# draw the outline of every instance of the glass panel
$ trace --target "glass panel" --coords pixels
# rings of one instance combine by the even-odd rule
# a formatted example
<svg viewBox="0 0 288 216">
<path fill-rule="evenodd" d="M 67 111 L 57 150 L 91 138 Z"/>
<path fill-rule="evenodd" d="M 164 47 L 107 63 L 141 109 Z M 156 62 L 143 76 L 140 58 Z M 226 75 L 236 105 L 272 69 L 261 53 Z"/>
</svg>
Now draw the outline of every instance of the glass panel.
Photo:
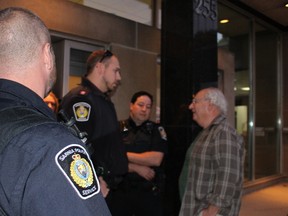
<svg viewBox="0 0 288 216">
<path fill-rule="evenodd" d="M 250 84 L 249 75 L 250 71 L 249 64 L 249 35 L 250 23 L 249 19 L 223 5 L 219 4 L 218 7 L 219 20 L 218 31 L 218 53 L 225 51 L 226 55 L 218 55 L 218 58 L 224 58 L 217 61 L 223 63 L 221 70 L 220 76 L 222 85 L 227 86 L 227 83 L 234 81 L 235 101 L 235 112 L 235 127 L 239 133 L 244 137 L 246 150 L 245 169 L 245 179 L 251 179 L 249 172 L 252 168 L 251 159 L 251 152 L 249 152 L 248 134 L 247 129 L 248 129 L 249 103 L 250 98 L 249 97 Z M 228 18 L 229 23 L 221 24 L 220 21 Z M 222 56 L 228 56 L 226 59 Z M 232 72 L 232 76 L 228 74 Z"/>
<path fill-rule="evenodd" d="M 256 82 L 255 127 L 255 179 L 275 174 L 278 172 L 278 163 L 279 161 L 277 155 L 278 151 L 277 122 L 277 80 L 277 34 L 267 29 L 260 25 L 256 24 L 256 30 L 255 34 L 256 40 L 255 50 L 256 60 Z"/>
</svg>

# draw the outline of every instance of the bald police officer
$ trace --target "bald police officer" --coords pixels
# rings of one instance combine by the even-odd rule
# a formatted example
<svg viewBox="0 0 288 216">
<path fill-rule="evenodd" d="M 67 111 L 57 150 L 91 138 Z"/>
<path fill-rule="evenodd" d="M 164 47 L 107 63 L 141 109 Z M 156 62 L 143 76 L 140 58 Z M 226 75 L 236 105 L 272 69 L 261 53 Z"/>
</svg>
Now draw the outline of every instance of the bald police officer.
<svg viewBox="0 0 288 216">
<path fill-rule="evenodd" d="M 50 215 L 105 215 L 111 216 L 100 190 L 99 182 L 89 156 L 81 140 L 76 137 L 63 125 L 57 122 L 52 112 L 42 99 L 49 93 L 55 81 L 56 74 L 55 59 L 48 30 L 43 22 L 36 15 L 29 11 L 21 8 L 8 8 L 0 11 L 0 117 L 1 126 L 0 133 L 1 139 L 0 144 L 0 214 L 5 215 L 21 216 Z"/>
</svg>

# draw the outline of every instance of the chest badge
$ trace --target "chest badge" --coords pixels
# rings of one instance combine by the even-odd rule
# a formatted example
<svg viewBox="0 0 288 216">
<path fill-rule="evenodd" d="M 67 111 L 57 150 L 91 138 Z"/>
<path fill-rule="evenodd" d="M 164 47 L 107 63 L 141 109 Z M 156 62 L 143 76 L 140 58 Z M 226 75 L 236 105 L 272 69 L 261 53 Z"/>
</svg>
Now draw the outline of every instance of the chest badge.
<svg viewBox="0 0 288 216">
<path fill-rule="evenodd" d="M 80 122 L 84 122 L 89 120 L 91 110 L 91 106 L 88 103 L 84 102 L 78 102 L 73 105 L 73 110 L 76 121 Z"/>
</svg>

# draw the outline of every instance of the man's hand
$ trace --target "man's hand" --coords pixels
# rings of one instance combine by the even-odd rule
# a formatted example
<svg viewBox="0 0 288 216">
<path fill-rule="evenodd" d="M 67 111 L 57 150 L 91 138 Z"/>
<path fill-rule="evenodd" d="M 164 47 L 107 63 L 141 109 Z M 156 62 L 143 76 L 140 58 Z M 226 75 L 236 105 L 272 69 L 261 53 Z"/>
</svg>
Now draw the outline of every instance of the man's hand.
<svg viewBox="0 0 288 216">
<path fill-rule="evenodd" d="M 110 189 L 109 189 L 107 184 L 102 177 L 101 175 L 99 178 L 98 176 L 98 178 L 100 182 L 100 186 L 101 192 L 104 198 L 107 197 L 108 193 L 109 193 Z"/>
<path fill-rule="evenodd" d="M 211 204 L 208 208 L 203 210 L 202 212 L 202 216 L 216 216 L 219 210 L 219 207 L 212 205 Z"/>
</svg>

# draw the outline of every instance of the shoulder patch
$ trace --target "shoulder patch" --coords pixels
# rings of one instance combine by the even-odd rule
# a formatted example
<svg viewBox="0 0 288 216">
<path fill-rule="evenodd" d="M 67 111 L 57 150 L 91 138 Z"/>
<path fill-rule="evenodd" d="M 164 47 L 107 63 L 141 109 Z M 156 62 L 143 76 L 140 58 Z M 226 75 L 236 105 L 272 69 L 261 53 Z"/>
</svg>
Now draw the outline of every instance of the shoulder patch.
<svg viewBox="0 0 288 216">
<path fill-rule="evenodd" d="M 56 164 L 75 190 L 81 199 L 87 199 L 99 193 L 100 189 L 99 182 L 95 171 L 92 163 L 89 157 L 87 152 L 83 146 L 76 144 L 71 144 L 59 151 L 55 157 Z"/>
<path fill-rule="evenodd" d="M 167 135 L 165 130 L 161 125 L 160 127 L 159 125 L 158 130 L 162 139 L 167 140 Z"/>
<path fill-rule="evenodd" d="M 91 108 L 90 104 L 89 104 L 85 102 L 78 102 L 73 105 L 73 110 L 76 121 L 83 122 L 88 121 L 90 116 Z"/>
</svg>

